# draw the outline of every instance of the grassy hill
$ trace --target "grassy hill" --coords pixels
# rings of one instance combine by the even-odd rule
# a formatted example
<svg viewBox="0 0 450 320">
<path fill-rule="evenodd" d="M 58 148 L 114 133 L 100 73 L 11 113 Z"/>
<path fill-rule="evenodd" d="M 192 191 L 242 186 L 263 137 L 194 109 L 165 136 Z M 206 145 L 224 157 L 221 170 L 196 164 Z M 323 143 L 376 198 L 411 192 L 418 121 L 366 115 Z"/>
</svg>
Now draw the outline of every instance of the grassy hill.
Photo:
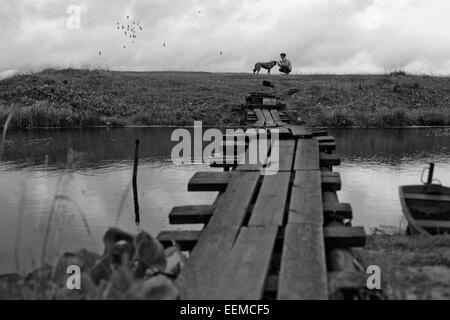
<svg viewBox="0 0 450 320">
<path fill-rule="evenodd" d="M 228 125 L 239 125 L 239 114 L 232 111 L 233 107 L 241 105 L 249 92 L 256 91 L 273 92 L 281 97 L 288 105 L 289 114 L 293 120 L 313 126 L 346 127 L 350 126 L 371 127 L 425 125 L 450 125 L 450 78 L 408 75 L 401 73 L 386 75 L 323 75 L 255 76 L 247 74 L 184 73 L 180 72 L 116 72 L 103 70 L 49 69 L 38 73 L 16 76 L 0 81 L 0 127 L 10 115 L 9 127 L 57 127 L 114 124 L 173 125 L 192 125 L 194 120 L 202 120 L 205 125 L 223 126 Z M 275 90 L 261 86 L 263 79 L 270 79 L 275 85 Z"/>
</svg>

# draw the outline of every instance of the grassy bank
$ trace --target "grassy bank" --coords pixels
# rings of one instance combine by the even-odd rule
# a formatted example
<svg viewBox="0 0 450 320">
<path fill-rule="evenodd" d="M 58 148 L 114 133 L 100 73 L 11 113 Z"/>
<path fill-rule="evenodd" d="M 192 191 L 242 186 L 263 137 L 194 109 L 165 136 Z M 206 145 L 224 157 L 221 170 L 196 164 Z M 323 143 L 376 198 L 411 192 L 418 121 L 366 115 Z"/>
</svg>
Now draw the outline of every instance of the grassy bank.
<svg viewBox="0 0 450 320">
<path fill-rule="evenodd" d="M 410 236 L 386 234 L 382 232 L 378 232 L 368 238 L 367 247 L 355 250 L 357 259 L 365 266 L 376 265 L 380 267 L 383 293 L 386 299 L 395 300 L 433 300 L 450 299 L 450 236 L 439 236 L 435 237 L 423 236 L 410 237 Z"/>
<path fill-rule="evenodd" d="M 408 75 L 401 73 L 386 75 L 318 75 L 264 76 L 255 77 L 248 74 L 230 74 L 159 72 L 116 72 L 101 70 L 52 69 L 29 75 L 19 75 L 0 81 L 0 126 L 4 123 L 9 114 L 14 110 L 11 127 L 21 128 L 33 126 L 39 127 L 82 126 L 105 124 L 192 125 L 194 120 L 202 120 L 206 126 L 240 125 L 240 115 L 233 111 L 233 107 L 242 105 L 245 95 L 253 91 L 273 92 L 287 103 L 290 117 L 295 121 L 313 126 L 342 127 L 357 126 L 366 127 L 403 126 L 431 126 L 450 125 L 450 78 Z M 275 85 L 275 89 L 262 87 L 262 79 L 270 79 Z"/>
</svg>

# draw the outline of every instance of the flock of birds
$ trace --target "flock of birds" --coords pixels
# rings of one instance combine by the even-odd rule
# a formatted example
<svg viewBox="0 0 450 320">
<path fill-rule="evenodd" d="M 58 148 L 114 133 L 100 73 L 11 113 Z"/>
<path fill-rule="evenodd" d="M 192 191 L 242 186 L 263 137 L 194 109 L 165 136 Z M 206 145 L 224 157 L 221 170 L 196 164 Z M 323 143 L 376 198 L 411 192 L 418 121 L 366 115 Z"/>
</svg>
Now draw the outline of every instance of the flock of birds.
<svg viewBox="0 0 450 320">
<path fill-rule="evenodd" d="M 123 33 L 123 36 L 127 39 L 129 44 L 134 44 L 137 38 L 137 36 L 138 32 L 142 32 L 143 31 L 143 27 L 141 26 L 140 21 L 129 20 L 131 16 L 127 15 L 127 23 L 123 24 L 119 22 L 117 22 L 117 30 L 121 33 Z M 125 50 L 128 44 L 124 44 L 123 47 Z"/>
<path fill-rule="evenodd" d="M 139 21 L 135 21 L 131 19 L 129 15 L 126 16 L 127 19 L 127 23 L 122 24 L 118 21 L 116 26 L 119 33 L 120 32 L 123 36 L 128 42 L 123 44 L 123 49 L 127 49 L 127 45 L 131 45 L 134 44 L 138 36 L 138 32 L 142 32 L 143 28 Z M 166 44 L 164 41 L 162 44 L 164 48 L 166 48 Z M 102 57 L 102 51 L 100 50 L 98 54 Z M 220 55 L 222 56 L 224 52 L 220 51 Z M 201 14 L 201 10 L 198 10 L 198 14 Z"/>
</svg>

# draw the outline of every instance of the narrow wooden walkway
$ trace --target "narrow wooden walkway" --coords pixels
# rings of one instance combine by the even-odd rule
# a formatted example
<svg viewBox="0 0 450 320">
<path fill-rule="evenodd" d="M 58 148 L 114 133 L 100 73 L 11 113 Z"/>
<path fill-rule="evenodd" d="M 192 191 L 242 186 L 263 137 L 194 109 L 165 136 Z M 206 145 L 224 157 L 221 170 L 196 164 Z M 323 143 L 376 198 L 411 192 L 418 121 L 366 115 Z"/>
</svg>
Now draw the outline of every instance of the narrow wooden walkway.
<svg viewBox="0 0 450 320">
<path fill-rule="evenodd" d="M 234 156 L 231 162 L 217 160 L 212 163 L 212 167 L 223 167 L 225 172 L 197 172 L 188 183 L 188 192 L 219 192 L 215 202 L 210 205 L 177 207 L 169 214 L 170 224 L 205 224 L 203 231 L 173 231 L 160 233 L 158 239 L 165 245 L 171 245 L 174 240 L 183 250 L 191 252 L 188 261 L 176 282 L 180 289 L 182 299 L 202 300 L 207 299 L 245 299 L 249 300 L 268 299 L 328 299 L 331 279 L 334 287 L 348 287 L 348 281 L 339 280 L 348 278 L 348 272 L 340 271 L 327 262 L 327 256 L 340 250 L 365 245 L 365 233 L 363 228 L 347 226 L 352 218 L 352 210 L 349 204 L 339 203 L 336 192 L 342 187 L 339 173 L 333 172 L 332 167 L 340 164 L 340 159 L 331 153 L 335 150 L 334 138 L 319 130 L 309 130 L 303 127 L 290 125 L 276 97 L 253 94 L 247 98 L 246 116 L 249 126 L 264 128 L 270 136 L 272 128 L 280 131 L 278 172 L 274 175 L 261 175 L 261 165 L 241 164 L 240 160 L 248 158 L 249 149 L 241 156 Z"/>
</svg>

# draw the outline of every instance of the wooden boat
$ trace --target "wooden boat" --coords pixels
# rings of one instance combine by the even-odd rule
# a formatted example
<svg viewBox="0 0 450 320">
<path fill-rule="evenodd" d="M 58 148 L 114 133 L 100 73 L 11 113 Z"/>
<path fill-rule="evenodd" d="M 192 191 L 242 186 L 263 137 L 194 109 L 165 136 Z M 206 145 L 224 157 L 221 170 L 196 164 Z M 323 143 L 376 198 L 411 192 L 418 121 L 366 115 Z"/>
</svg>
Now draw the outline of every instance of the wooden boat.
<svg viewBox="0 0 450 320">
<path fill-rule="evenodd" d="M 421 185 L 399 186 L 400 201 L 404 215 L 408 222 L 407 234 L 417 234 L 433 235 L 442 234 L 450 234 L 450 188 L 437 184 L 433 184 L 434 180 L 433 181 L 434 164 L 430 164 L 428 178 L 427 182 Z"/>
</svg>

